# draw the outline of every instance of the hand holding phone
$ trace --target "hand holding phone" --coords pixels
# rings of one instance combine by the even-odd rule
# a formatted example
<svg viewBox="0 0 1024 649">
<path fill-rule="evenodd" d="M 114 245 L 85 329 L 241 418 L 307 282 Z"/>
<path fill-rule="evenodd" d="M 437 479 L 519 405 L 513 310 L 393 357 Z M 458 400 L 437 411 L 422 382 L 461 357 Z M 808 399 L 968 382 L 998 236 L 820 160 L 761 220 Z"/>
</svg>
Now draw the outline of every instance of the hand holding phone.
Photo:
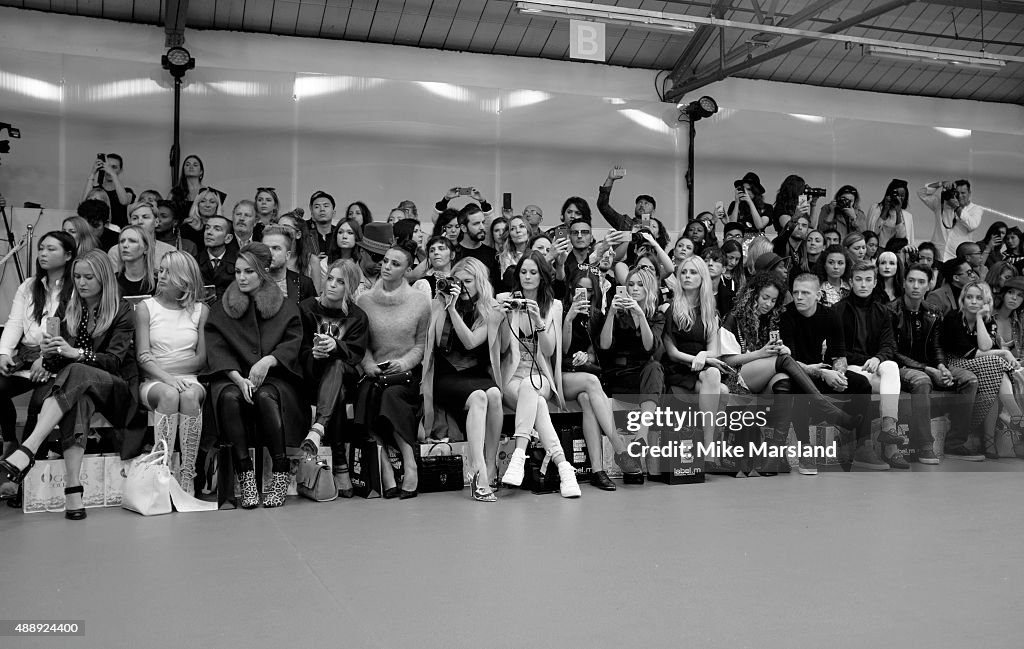
<svg viewBox="0 0 1024 649">
<path fill-rule="evenodd" d="M 622 179 L 626 174 L 626 168 L 621 166 L 617 165 L 610 170 L 609 175 L 609 179 L 614 180 Z"/>
<path fill-rule="evenodd" d="M 46 335 L 52 337 L 56 337 L 60 335 L 60 318 L 56 316 L 50 316 L 45 318 L 44 326 Z"/>
</svg>

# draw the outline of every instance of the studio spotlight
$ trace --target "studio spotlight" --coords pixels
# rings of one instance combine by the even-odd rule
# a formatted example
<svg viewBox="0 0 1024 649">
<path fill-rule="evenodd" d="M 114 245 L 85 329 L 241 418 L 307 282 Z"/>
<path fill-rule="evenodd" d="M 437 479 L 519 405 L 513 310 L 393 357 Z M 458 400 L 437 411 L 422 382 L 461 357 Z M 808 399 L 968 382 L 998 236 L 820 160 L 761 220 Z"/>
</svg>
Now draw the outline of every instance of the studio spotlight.
<svg viewBox="0 0 1024 649">
<path fill-rule="evenodd" d="M 187 71 L 195 68 L 195 59 L 191 57 L 189 51 L 182 47 L 172 47 L 163 55 L 161 60 L 163 68 L 169 71 L 172 76 L 178 80 L 182 79 L 185 75 Z"/>
<path fill-rule="evenodd" d="M 704 96 L 690 103 L 681 110 L 690 118 L 691 122 L 699 121 L 699 120 L 710 116 L 718 112 L 719 108 L 717 102 L 712 98 L 708 96 Z"/>
</svg>

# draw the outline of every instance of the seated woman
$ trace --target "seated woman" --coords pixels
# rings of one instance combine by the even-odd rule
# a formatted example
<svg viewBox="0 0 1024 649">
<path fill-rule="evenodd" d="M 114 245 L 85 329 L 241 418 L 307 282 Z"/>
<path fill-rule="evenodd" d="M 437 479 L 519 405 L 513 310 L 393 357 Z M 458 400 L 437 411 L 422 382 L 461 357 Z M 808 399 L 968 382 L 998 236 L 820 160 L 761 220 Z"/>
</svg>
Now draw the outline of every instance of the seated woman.
<svg viewBox="0 0 1024 649">
<path fill-rule="evenodd" d="M 639 402 L 641 412 L 653 412 L 665 386 L 663 365 L 656 359 L 660 354 L 665 315 L 658 310 L 659 291 L 655 271 L 641 266 L 629 272 L 626 278 L 624 290 L 617 290 L 602 324 L 597 342 L 603 373 L 602 378 L 606 392 L 626 400 Z M 637 434 L 643 435 L 648 431 L 642 425 Z"/>
<path fill-rule="evenodd" d="M 354 495 L 347 463 L 346 441 L 342 425 L 347 401 L 359 377 L 359 366 L 364 356 L 368 339 L 368 319 L 364 311 L 356 306 L 354 293 L 361 280 L 361 273 L 351 258 L 333 262 L 329 268 L 320 296 L 307 298 L 298 306 L 303 328 L 300 361 L 307 386 L 317 386 L 316 408 L 313 423 L 301 448 L 309 455 L 316 456 L 327 429 L 331 428 L 330 436 L 334 477 L 340 496 L 350 498 Z"/>
<path fill-rule="evenodd" d="M 198 381 L 197 374 L 206 366 L 205 326 L 210 312 L 203 302 L 204 294 L 203 281 L 197 261 L 186 253 L 176 251 L 165 254 L 159 266 L 156 295 L 140 302 L 135 309 L 135 344 L 139 366 L 143 379 L 140 389 L 140 403 L 154 413 L 154 441 L 165 440 L 169 451 L 173 451 L 176 436 L 180 435 L 181 463 L 179 482 L 186 493 L 194 495 L 195 466 L 202 429 L 202 409 L 206 394 L 205 389 Z"/>
<path fill-rule="evenodd" d="M 432 299 L 436 294 L 436 286 L 438 278 L 450 277 L 452 273 L 452 266 L 455 256 L 455 245 L 445 236 L 434 236 L 427 243 L 427 260 L 429 267 L 424 276 L 413 284 L 413 288 L 424 292 Z"/>
<path fill-rule="evenodd" d="M 561 303 L 556 300 L 552 286 L 554 272 L 544 255 L 535 249 L 525 253 L 515 268 L 513 292 L 499 295 L 498 302 L 506 312 L 505 322 L 500 329 L 502 333 L 502 390 L 505 404 L 515 409 L 515 449 L 501 482 L 511 486 L 520 486 L 524 477 L 526 448 L 535 431 L 559 474 L 561 495 L 568 498 L 581 496 L 574 469 L 565 457 L 550 417 L 548 399 L 553 397 L 560 405 L 564 403 L 561 390 L 561 334 L 562 312 Z"/>
<path fill-rule="evenodd" d="M 489 226 L 490 244 L 492 248 L 499 252 L 504 249 L 507 240 L 509 229 L 509 218 L 503 215 L 495 218 L 491 222 Z"/>
<path fill-rule="evenodd" d="M 328 245 L 325 257 L 319 260 L 321 275 L 326 278 L 329 267 L 337 261 L 347 259 L 356 263 L 358 268 L 360 249 L 358 244 L 362 239 L 362 226 L 358 218 L 344 218 L 335 226 Z"/>
<path fill-rule="evenodd" d="M 434 228 L 431 234 L 432 237 L 443 236 L 447 238 L 452 242 L 453 246 L 457 245 L 461 234 L 461 227 L 459 221 L 459 211 L 449 208 L 447 208 L 440 213 L 435 221 Z"/>
<path fill-rule="evenodd" d="M 512 276 L 508 270 L 515 267 L 528 247 L 531 236 L 530 226 L 522 216 L 514 216 L 509 219 L 508 226 L 508 232 L 504 244 L 501 248 L 497 248 L 499 265 L 502 276 L 502 284 L 504 288 L 511 290 L 512 282 Z"/>
<path fill-rule="evenodd" d="M 868 259 L 868 245 L 866 241 L 866 235 L 859 232 L 851 232 L 842 240 L 842 246 L 847 255 L 851 266 Z"/>
<path fill-rule="evenodd" d="M 562 376 L 563 395 L 567 401 L 576 400 L 582 411 L 582 429 L 591 465 L 591 485 L 603 490 L 613 491 L 617 488 L 604 470 L 602 431 L 608 438 L 613 448 L 615 461 L 626 474 L 642 475 L 638 461 L 627 453 L 625 445 L 615 426 L 612 405 L 601 384 L 601 368 L 597 360 L 597 351 L 594 338 L 604 320 L 601 301 L 594 291 L 600 285 L 597 276 L 591 273 L 577 273 L 572 289 L 572 298 L 567 297 L 562 332 L 563 345 Z"/>
<path fill-rule="evenodd" d="M 239 252 L 235 265 L 235 279 L 211 310 L 205 329 L 211 398 L 219 432 L 233 447 L 233 456 L 242 492 L 241 506 L 249 510 L 261 504 L 252 459 L 248 456 L 249 430 L 255 431 L 257 448 L 268 447 L 272 460 L 272 482 L 264 499 L 264 508 L 284 505 L 291 476 L 285 446 L 299 444 L 309 421 L 309 407 L 300 396 L 304 394 L 299 358 L 302 330 L 298 307 L 284 296 L 269 274 L 272 253 L 264 243 L 250 243 Z"/>
<path fill-rule="evenodd" d="M 0 473 L 13 482 L 22 483 L 35 461 L 35 453 L 59 423 L 66 468 L 65 487 L 66 503 L 65 518 L 79 521 L 87 516 L 81 500 L 83 491 L 79 476 L 93 414 L 99 412 L 117 429 L 127 428 L 137 409 L 138 373 L 133 346 L 133 316 L 131 306 L 119 297 L 111 261 L 103 251 L 93 249 L 75 260 L 73 273 L 74 293 L 70 296 L 58 336 L 43 335 L 41 344 L 42 364 L 47 373 L 56 374 L 33 428 L 22 444 L 0 461 Z"/>
<path fill-rule="evenodd" d="M 72 236 L 76 243 L 77 252 L 80 254 L 99 247 L 98 240 L 94 230 L 84 218 L 76 215 L 65 218 L 62 223 L 62 231 Z"/>
<path fill-rule="evenodd" d="M 996 429 L 998 421 L 998 409 L 993 407 L 998 396 L 1005 414 L 1004 423 L 1018 438 L 1024 431 L 1024 414 L 1014 398 L 1011 377 L 1021 370 L 1021 365 L 1009 350 L 999 348 L 998 327 L 991 317 L 993 297 L 987 284 L 979 280 L 966 283 L 960 295 L 958 309 L 949 313 L 943 320 L 940 331 L 940 343 L 947 356 L 947 366 L 961 367 L 975 374 L 978 380 L 978 388 L 972 416 L 971 430 L 980 433 L 982 449 L 986 458 L 995 459 L 999 457 L 996 447 Z M 964 458 L 977 457 L 970 451 L 962 447 L 946 449 L 946 455 Z"/>
<path fill-rule="evenodd" d="M 855 429 L 859 423 L 859 419 L 845 413 L 823 396 L 799 362 L 792 358 L 790 350 L 781 342 L 779 322 L 783 307 L 781 298 L 788 288 L 785 283 L 776 273 L 760 273 L 751 279 L 746 289 L 723 324 L 723 328 L 731 333 L 738 347 L 722 342 L 722 360 L 739 371 L 739 376 L 752 393 L 772 392 L 786 394 L 795 392 L 808 395 L 827 420 L 842 428 Z M 793 398 L 776 398 L 771 416 L 774 433 L 768 444 L 774 447 L 786 446 L 794 407 Z M 789 468 L 778 458 L 769 458 L 764 470 L 769 476 Z M 809 430 L 795 430 L 799 441 L 809 444 Z"/>
<path fill-rule="evenodd" d="M 72 271 L 77 252 L 73 235 L 59 231 L 51 231 L 40 237 L 37 247 L 35 275 L 18 286 L 0 342 L 0 439 L 6 447 L 16 445 L 16 410 L 12 398 L 31 391 L 27 429 L 34 428 L 35 415 L 49 391 L 51 375 L 43 366 L 41 347 L 45 333 L 45 319 L 65 312 L 73 291 Z"/>
<path fill-rule="evenodd" d="M 119 249 L 122 266 L 121 270 L 116 273 L 116 281 L 122 296 L 134 296 L 151 295 L 156 287 L 156 265 L 154 240 L 151 235 L 139 226 L 130 225 L 123 228 L 119 236 Z"/>
<path fill-rule="evenodd" d="M 203 187 L 197 193 L 194 201 L 188 211 L 188 215 L 179 228 L 180 235 L 194 244 L 200 254 L 205 248 L 204 233 L 206 220 L 215 215 L 223 215 L 223 209 L 222 205 L 225 195 L 213 188 Z"/>
<path fill-rule="evenodd" d="M 991 265 L 985 278 L 985 282 L 989 285 L 991 291 L 995 294 L 999 294 L 1006 282 L 1012 277 L 1016 277 L 1020 274 L 1015 267 L 1010 263 L 1006 261 L 999 261 Z"/>
<path fill-rule="evenodd" d="M 621 285 L 625 285 L 627 275 L 631 269 L 637 266 L 641 257 L 647 256 L 657 261 L 655 283 L 660 284 L 660 279 L 674 275 L 675 263 L 652 233 L 645 229 L 641 229 L 633 235 L 634 239 L 629 247 L 631 252 L 627 253 L 626 260 L 615 264 L 615 275 Z M 686 256 L 686 248 L 679 252 L 680 242 L 677 241 L 675 252 L 682 256 Z M 682 241 L 690 241 L 690 254 L 695 254 L 693 250 L 693 242 L 684 237 Z"/>
<path fill-rule="evenodd" d="M 412 283 L 422 278 L 429 268 L 427 256 L 423 243 L 423 235 L 421 223 L 417 219 L 403 217 L 394 223 L 393 232 L 396 244 L 401 245 L 408 241 L 416 247 L 416 261 L 413 266 L 406 274 L 407 281 Z"/>
<path fill-rule="evenodd" d="M 792 273 L 794 277 L 801 272 L 813 272 L 825 248 L 823 235 L 818 229 L 812 229 L 808 231 L 805 241 L 805 250 L 806 262 L 799 272 Z"/>
<path fill-rule="evenodd" d="M 850 275 L 848 271 L 851 267 L 846 253 L 840 245 L 833 245 L 826 248 L 822 254 L 822 258 L 817 267 L 816 272 L 821 281 L 821 287 L 819 295 L 819 302 L 825 306 L 832 307 L 850 294 L 851 288 L 848 280 Z"/>
<path fill-rule="evenodd" d="M 430 300 L 424 293 L 413 289 L 405 279 L 406 272 L 415 262 L 415 244 L 408 242 L 405 247 L 394 245 L 386 251 L 380 270 L 380 277 L 371 290 L 357 298 L 357 305 L 367 314 L 369 327 L 368 347 L 361 363 L 366 379 L 360 385 L 355 411 L 356 423 L 365 426 L 371 436 L 379 443 L 395 446 L 402 455 L 404 476 L 401 490 L 397 485 L 390 461 L 381 463 L 384 498 L 413 498 L 417 496 L 418 476 L 414 447 L 417 442 L 418 425 L 422 403 L 420 392 L 421 365 L 430 317 Z"/>
<path fill-rule="evenodd" d="M 424 429 L 428 435 L 432 431 L 435 417 L 435 407 L 439 406 L 452 414 L 466 411 L 465 430 L 469 446 L 468 468 L 473 474 L 471 488 L 473 500 L 492 503 L 497 499 L 491 487 L 491 470 L 495 465 L 503 415 L 500 388 L 500 334 L 501 314 L 496 308 L 487 268 L 478 259 L 467 257 L 456 264 L 451 274 L 458 281 L 443 283 L 432 304 L 431 320 L 424 350 L 423 396 L 424 400 Z"/>
<path fill-rule="evenodd" d="M 744 254 L 742 242 L 735 240 L 725 240 L 721 248 L 722 252 L 725 256 L 726 261 L 725 268 L 722 280 L 723 284 L 729 288 L 733 295 L 739 295 L 745 286 L 746 278 L 744 271 Z"/>
<path fill-rule="evenodd" d="M 677 265 L 687 258 L 695 254 L 695 246 L 694 241 L 684 234 L 678 237 L 675 243 L 671 257 L 674 264 Z"/>
</svg>

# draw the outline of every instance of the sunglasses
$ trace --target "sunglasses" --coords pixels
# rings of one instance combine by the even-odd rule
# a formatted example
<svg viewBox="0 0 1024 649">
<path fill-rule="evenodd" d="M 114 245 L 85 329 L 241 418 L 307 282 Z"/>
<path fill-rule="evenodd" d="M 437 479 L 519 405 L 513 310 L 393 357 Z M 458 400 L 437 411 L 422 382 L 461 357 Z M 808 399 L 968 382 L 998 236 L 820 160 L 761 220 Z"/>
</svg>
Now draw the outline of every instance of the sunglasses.
<svg viewBox="0 0 1024 649">
<path fill-rule="evenodd" d="M 571 231 L 570 234 L 572 236 L 587 236 L 591 234 L 591 230 L 587 229 L 589 230 L 583 230 Z"/>
<path fill-rule="evenodd" d="M 373 252 L 365 251 L 371 261 L 376 262 L 380 262 L 384 260 L 386 254 L 371 253 Z"/>
</svg>

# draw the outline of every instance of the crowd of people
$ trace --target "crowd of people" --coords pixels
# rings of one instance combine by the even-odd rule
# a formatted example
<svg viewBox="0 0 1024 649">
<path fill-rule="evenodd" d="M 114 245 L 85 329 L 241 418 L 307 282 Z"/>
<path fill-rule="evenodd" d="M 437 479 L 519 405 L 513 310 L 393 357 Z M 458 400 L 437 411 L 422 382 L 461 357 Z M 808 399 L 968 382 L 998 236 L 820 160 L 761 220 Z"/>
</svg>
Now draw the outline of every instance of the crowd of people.
<svg viewBox="0 0 1024 649">
<path fill-rule="evenodd" d="M 929 183 L 915 192 L 935 221 L 935 241 L 916 240 L 908 182 L 894 179 L 865 213 L 857 189 L 847 184 L 819 208 L 824 193 L 793 174 L 784 180 L 771 204 L 756 172 L 734 181 L 735 199 L 694 217 L 673 242 L 651 195 L 637 195 L 630 215 L 611 207 L 611 192 L 626 170 L 615 166 L 598 189 L 595 207 L 610 227 L 599 237 L 588 199 L 567 197 L 552 224 L 535 204 L 499 213 L 477 188 L 451 188 L 434 204 L 429 221 L 419 217 L 416 204 L 404 200 L 381 221 L 359 200 L 339 211 L 333 195 L 317 190 L 305 209 L 283 212 L 275 188 L 260 187 L 228 209 L 226 194 L 204 183 L 205 168 L 198 156 L 188 156 L 167 199 L 152 189 L 136 195 L 121 182 L 122 156 L 107 153 L 92 166 L 77 214 L 38 238 L 33 275 L 19 286 L 0 343 L 0 426 L 5 444 L 0 479 L 21 483 L 56 427 L 67 468 L 67 518 L 85 518 L 78 476 L 94 413 L 101 413 L 115 429 L 122 457 L 131 458 L 159 439 L 181 449 L 181 487 L 195 491 L 197 457 L 217 442 L 230 443 L 244 508 L 283 506 L 290 477 L 287 446 L 313 454 L 329 443 L 339 495 L 352 497 L 346 446 L 366 437 L 395 449 L 403 459 L 402 481 L 382 462 L 383 497 L 408 499 L 418 495 L 417 444 L 460 427 L 468 441 L 472 499 L 496 501 L 496 457 L 505 411 L 514 413 L 514 451 L 500 483 L 521 485 L 530 441 L 545 448 L 566 498 L 581 495 L 575 471 L 565 456 L 551 416 L 572 400 L 579 405 L 595 488 L 615 490 L 603 466 L 603 436 L 625 476 L 642 472 L 616 427 L 612 395 L 650 413 L 670 395 L 692 395 L 702 411 L 721 411 L 732 394 L 768 394 L 775 400 L 764 440 L 782 447 L 791 433 L 807 445 L 812 425 L 826 421 L 846 440 L 848 465 L 871 470 L 908 469 L 907 457 L 924 464 L 1000 457 L 998 439 L 1008 436 L 1017 457 L 1024 457 L 1021 356 L 1024 352 L 1024 232 L 997 221 L 979 238 L 981 209 L 973 203 L 968 180 Z M 248 449 L 255 442 L 270 452 L 272 480 L 261 496 Z M 930 419 L 943 414 L 938 393 L 952 394 L 944 453 L 936 454 Z M 18 435 L 13 397 L 31 392 L 26 426 Z M 707 419 L 698 434 L 709 448 L 724 432 Z M 799 474 L 817 474 L 815 458 L 800 457 Z M 909 421 L 900 422 L 900 394 L 910 394 Z M 766 476 L 789 469 L 780 460 L 762 467 Z M 705 458 L 710 473 L 723 461 L 713 452 Z"/>
</svg>

